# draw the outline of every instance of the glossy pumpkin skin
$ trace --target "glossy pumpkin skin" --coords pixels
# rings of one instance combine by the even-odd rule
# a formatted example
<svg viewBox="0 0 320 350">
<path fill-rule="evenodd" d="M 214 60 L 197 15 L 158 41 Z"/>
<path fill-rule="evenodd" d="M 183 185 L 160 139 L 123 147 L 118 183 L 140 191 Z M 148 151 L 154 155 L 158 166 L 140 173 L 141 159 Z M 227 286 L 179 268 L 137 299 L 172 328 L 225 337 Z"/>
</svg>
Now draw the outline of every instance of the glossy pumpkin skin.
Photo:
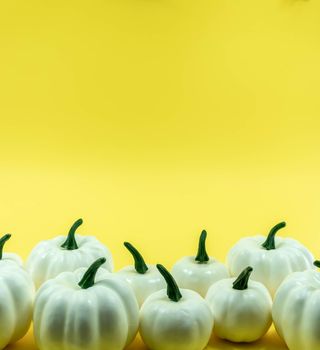
<svg viewBox="0 0 320 350">
<path fill-rule="evenodd" d="M 291 238 L 283 238 L 275 235 L 278 231 L 286 226 L 286 222 L 280 222 L 272 228 L 267 236 L 258 235 L 249 237 L 245 237 L 239 240 L 231 249 L 228 254 L 227 259 L 229 270 L 231 276 L 236 276 L 247 266 L 253 267 L 252 279 L 263 283 L 268 289 L 272 297 L 273 297 L 277 289 L 285 278 L 292 273 L 298 271 L 303 271 L 314 267 L 313 264 L 314 258 L 310 251 L 298 241 Z"/>
<path fill-rule="evenodd" d="M 140 333 L 148 348 L 155 350 L 201 350 L 205 348 L 211 336 L 213 325 L 213 318 L 209 307 L 205 300 L 197 293 L 193 291 L 181 289 L 182 298 L 177 302 L 169 301 L 165 289 L 151 295 L 145 302 L 141 309 Z"/>
<path fill-rule="evenodd" d="M 180 290 L 176 282 L 170 273 L 163 265 L 157 264 L 157 268 L 167 282 L 167 288 L 154 293 L 147 298 L 140 311 L 140 334 L 143 340 L 150 350 L 201 350 L 205 348 L 211 336 L 213 325 L 213 319 L 211 311 L 206 301 L 197 293 L 191 290 L 183 289 Z"/>
<path fill-rule="evenodd" d="M 117 276 L 108 272 L 107 270 L 101 269 L 97 272 L 95 282 L 90 288 L 84 289 L 79 286 L 79 282 L 86 271 L 84 267 L 73 272 L 63 272 L 55 278 L 44 283 L 37 293 L 34 310 L 34 334 L 36 343 L 40 350 L 116 350 L 123 349 L 132 342 L 136 335 L 139 323 L 139 308 L 133 291 L 127 283 Z"/>
<path fill-rule="evenodd" d="M 34 281 L 36 288 L 38 288 L 47 280 L 55 277 L 62 272 L 69 271 L 74 271 L 81 267 L 88 267 L 94 261 L 102 257 L 107 258 L 104 264 L 104 268 L 112 272 L 113 268 L 113 263 L 111 254 L 109 250 L 93 236 L 83 236 L 76 234 L 76 230 L 82 225 L 83 221 L 81 218 L 74 222 L 69 231 L 67 236 L 58 236 L 52 239 L 39 242 L 30 253 L 26 263 L 26 267 Z"/>
<path fill-rule="evenodd" d="M 236 342 L 252 342 L 257 340 L 265 334 L 271 326 L 272 320 L 271 314 L 272 300 L 270 295 L 266 287 L 262 283 L 251 280 L 247 281 L 247 286 L 243 289 L 234 289 L 233 284 L 236 278 L 229 278 L 218 281 L 211 286 L 207 294 L 206 299 L 214 315 L 214 333 L 221 338 Z"/>
<path fill-rule="evenodd" d="M 116 273 L 127 282 L 128 282 L 133 289 L 140 307 L 149 296 L 154 293 L 166 287 L 165 281 L 155 265 L 150 264 L 146 264 L 145 260 L 139 251 L 132 244 L 128 242 L 124 242 L 124 246 L 125 246 L 132 256 L 134 261 L 134 265 L 126 266 Z"/>
<path fill-rule="evenodd" d="M 79 268 L 89 266 L 93 261 L 102 256 L 107 259 L 103 267 L 111 272 L 113 269 L 113 262 L 111 254 L 107 247 L 102 244 L 94 236 L 83 236 L 76 233 L 75 238 L 77 242 L 78 248 L 70 250 L 60 247 L 67 238 L 64 236 L 58 236 L 52 239 L 42 241 L 35 246 L 28 258 L 26 264 L 26 268 L 33 278 L 36 288 L 38 288 L 47 280 L 55 277 L 62 272 L 69 271 L 74 271 Z"/>
<path fill-rule="evenodd" d="M 210 257 L 206 263 L 200 263 L 196 261 L 194 256 L 189 256 L 181 259 L 174 265 L 172 269 L 172 273 L 175 279 L 180 287 L 185 289 L 189 289 L 193 290 L 197 292 L 203 297 L 205 297 L 210 286 L 219 280 L 230 277 L 226 266 L 213 258 Z"/>
<path fill-rule="evenodd" d="M 320 286 L 320 272 L 311 269 L 301 272 L 296 272 L 286 278 L 280 286 L 275 295 L 272 311 L 273 320 L 278 334 L 286 343 L 290 350 L 320 350 L 319 324 L 320 302 L 320 296 L 319 292 Z"/>
<path fill-rule="evenodd" d="M 32 280 L 28 273 L 22 268 L 22 261 L 20 257 L 12 253 L 4 253 L 0 262 L 1 298 L 0 299 L 0 349 L 2 349 L 11 343 L 15 342 L 24 336 L 28 331 L 32 318 L 32 310 L 35 291 L 34 285 Z"/>
<path fill-rule="evenodd" d="M 139 274 L 136 270 L 132 264 L 131 266 L 127 266 L 118 271 L 117 274 L 127 282 L 133 289 L 135 293 L 138 303 L 140 307 L 149 296 L 154 293 L 160 290 L 165 288 L 166 284 L 162 277 L 154 265 L 148 265 L 148 270 L 143 274 Z"/>
<path fill-rule="evenodd" d="M 206 247 L 207 231 L 203 230 L 200 235 L 199 239 L 197 255 L 195 256 L 187 256 L 182 258 L 175 263 L 172 269 L 172 275 L 181 288 L 193 290 L 197 292 L 204 298 L 210 286 L 215 282 L 221 279 L 229 277 L 228 271 L 225 265 L 221 263 L 207 254 Z"/>
</svg>

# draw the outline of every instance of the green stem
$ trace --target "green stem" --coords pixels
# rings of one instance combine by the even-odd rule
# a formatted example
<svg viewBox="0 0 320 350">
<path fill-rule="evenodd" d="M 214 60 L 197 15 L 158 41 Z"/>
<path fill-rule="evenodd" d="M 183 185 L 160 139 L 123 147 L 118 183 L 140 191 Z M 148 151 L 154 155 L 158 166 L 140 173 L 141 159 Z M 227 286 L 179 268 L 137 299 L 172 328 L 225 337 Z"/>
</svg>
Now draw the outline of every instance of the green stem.
<svg viewBox="0 0 320 350">
<path fill-rule="evenodd" d="M 177 284 L 173 277 L 169 272 L 163 265 L 159 264 L 156 265 L 159 271 L 164 278 L 167 284 L 167 294 L 169 298 L 170 299 L 175 302 L 178 302 L 182 297 L 181 293 Z"/>
<path fill-rule="evenodd" d="M 10 239 L 11 235 L 12 234 L 5 234 L 0 240 L 0 260 L 2 259 L 3 255 L 3 248 L 5 243 Z"/>
<path fill-rule="evenodd" d="M 207 233 L 204 229 L 201 233 L 199 240 L 198 250 L 197 255 L 195 259 L 197 261 L 200 263 L 205 263 L 209 261 L 209 257 L 206 251 L 206 243 Z"/>
<path fill-rule="evenodd" d="M 249 266 L 242 271 L 238 277 L 233 283 L 233 289 L 240 290 L 244 290 L 248 288 L 248 281 L 251 274 L 253 270 L 253 268 Z"/>
<path fill-rule="evenodd" d="M 69 231 L 66 241 L 60 246 L 68 250 L 73 250 L 78 249 L 78 246 L 75 237 L 75 233 L 77 229 L 83 222 L 83 220 L 82 219 L 78 219 L 72 226 Z"/>
<path fill-rule="evenodd" d="M 315 260 L 313 263 L 313 265 L 319 268 L 320 268 L 320 260 Z"/>
<path fill-rule="evenodd" d="M 275 235 L 278 231 L 286 226 L 286 223 L 284 222 L 280 222 L 271 229 L 265 241 L 261 246 L 267 250 L 277 249 L 275 247 Z"/>
<path fill-rule="evenodd" d="M 137 273 L 141 274 L 145 274 L 147 272 L 148 268 L 142 256 L 139 252 L 133 245 L 128 242 L 124 242 L 124 245 L 132 255 L 134 259 L 135 263 L 135 268 Z"/>
<path fill-rule="evenodd" d="M 87 289 L 93 286 L 95 282 L 95 277 L 98 270 L 101 266 L 103 264 L 106 262 L 106 258 L 102 257 L 102 258 L 97 259 L 88 269 L 81 280 L 78 284 L 82 289 Z"/>
</svg>

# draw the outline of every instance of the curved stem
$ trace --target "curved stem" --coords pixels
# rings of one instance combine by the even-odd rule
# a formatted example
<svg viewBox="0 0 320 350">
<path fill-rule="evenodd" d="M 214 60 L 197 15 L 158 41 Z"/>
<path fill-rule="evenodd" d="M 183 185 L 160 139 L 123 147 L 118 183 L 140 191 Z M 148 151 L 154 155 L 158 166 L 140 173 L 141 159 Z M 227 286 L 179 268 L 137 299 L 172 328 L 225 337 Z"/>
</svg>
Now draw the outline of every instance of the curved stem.
<svg viewBox="0 0 320 350">
<path fill-rule="evenodd" d="M 78 249 L 78 246 L 75 237 L 75 233 L 77 229 L 83 222 L 83 220 L 82 219 L 78 219 L 72 226 L 69 231 L 66 241 L 60 246 L 68 250 L 73 250 Z"/>
<path fill-rule="evenodd" d="M 320 260 L 315 260 L 313 263 L 313 265 L 319 268 L 320 268 Z"/>
<path fill-rule="evenodd" d="M 163 265 L 159 264 L 156 265 L 159 271 L 164 278 L 167 284 L 167 294 L 169 298 L 170 299 L 175 302 L 178 302 L 182 297 L 181 293 L 177 284 L 173 277 Z"/>
<path fill-rule="evenodd" d="M 280 222 L 271 229 L 268 235 L 266 241 L 261 246 L 267 250 L 277 249 L 275 247 L 275 235 L 277 232 L 279 230 L 285 227 L 286 225 L 286 223 L 284 222 Z"/>
<path fill-rule="evenodd" d="M 203 230 L 201 233 L 199 240 L 198 250 L 197 255 L 195 259 L 197 261 L 200 263 L 205 263 L 209 261 L 209 257 L 206 251 L 206 242 L 207 234 L 206 230 Z"/>
<path fill-rule="evenodd" d="M 3 248 L 5 243 L 10 239 L 11 235 L 12 234 L 5 234 L 0 240 L 0 260 L 2 259 L 3 255 Z"/>
<path fill-rule="evenodd" d="M 78 284 L 82 289 L 87 289 L 93 286 L 95 282 L 95 277 L 98 270 L 101 266 L 103 264 L 106 262 L 106 258 L 102 257 L 102 258 L 97 259 L 88 269 L 81 280 Z"/>
<path fill-rule="evenodd" d="M 148 268 L 142 256 L 139 252 L 133 245 L 128 242 L 124 242 L 124 245 L 132 255 L 134 259 L 135 263 L 135 268 L 137 273 L 141 274 L 145 274 L 147 272 Z"/>
<path fill-rule="evenodd" d="M 242 290 L 244 290 L 248 288 L 248 281 L 251 274 L 253 270 L 253 268 L 249 266 L 242 271 L 238 277 L 233 283 L 233 289 Z"/>
</svg>

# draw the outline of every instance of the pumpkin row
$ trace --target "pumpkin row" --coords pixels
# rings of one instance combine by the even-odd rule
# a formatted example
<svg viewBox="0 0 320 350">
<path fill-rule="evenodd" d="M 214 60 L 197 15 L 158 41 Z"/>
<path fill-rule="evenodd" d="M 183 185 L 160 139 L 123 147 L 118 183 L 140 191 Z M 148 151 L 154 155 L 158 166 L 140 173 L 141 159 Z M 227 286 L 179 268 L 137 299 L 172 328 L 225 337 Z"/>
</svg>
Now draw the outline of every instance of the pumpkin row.
<svg viewBox="0 0 320 350">
<path fill-rule="evenodd" d="M 20 257 L 12 253 L 3 253 L 4 244 L 10 237 L 9 233 L 0 239 L 0 273 L 2 298 L 0 298 L 0 349 L 24 336 L 33 318 L 35 342 L 40 350 L 58 350 L 62 349 L 83 350 L 118 350 L 123 349 L 131 343 L 139 330 L 143 340 L 151 350 L 202 350 L 207 344 L 213 331 L 221 338 L 236 342 L 249 342 L 257 340 L 267 332 L 273 320 L 278 333 L 285 341 L 290 349 L 320 349 L 320 343 L 317 323 L 320 303 L 320 274 L 316 269 L 320 264 L 302 244 L 293 239 L 276 236 L 277 232 L 286 225 L 282 222 L 273 227 L 266 237 L 261 235 L 243 238 L 228 252 L 227 267 L 207 254 L 206 245 L 207 232 L 202 230 L 196 255 L 182 258 L 173 267 L 171 273 L 161 264 L 153 265 L 147 264 L 138 250 L 128 242 L 123 243 L 133 257 L 135 263 L 113 274 L 113 263 L 110 251 L 94 237 L 75 234 L 82 222 L 81 218 L 72 225 L 67 236 L 60 236 L 39 243 L 31 252 L 24 266 Z"/>
</svg>

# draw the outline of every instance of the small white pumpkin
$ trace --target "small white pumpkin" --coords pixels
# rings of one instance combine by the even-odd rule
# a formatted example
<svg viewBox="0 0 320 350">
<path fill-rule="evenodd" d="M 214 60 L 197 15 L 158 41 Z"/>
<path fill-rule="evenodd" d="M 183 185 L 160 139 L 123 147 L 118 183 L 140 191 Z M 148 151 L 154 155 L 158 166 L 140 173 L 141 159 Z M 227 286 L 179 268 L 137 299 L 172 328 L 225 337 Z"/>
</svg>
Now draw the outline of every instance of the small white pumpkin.
<svg viewBox="0 0 320 350">
<path fill-rule="evenodd" d="M 97 270 L 105 263 L 106 258 L 99 258 L 87 269 L 81 268 L 73 272 L 64 272 L 43 284 L 38 291 L 36 296 L 33 316 L 35 341 L 40 350 L 97 350 L 101 349 L 108 350 L 122 350 L 132 342 L 137 332 L 139 323 L 139 308 L 133 291 L 128 284 L 116 275 L 111 273 L 104 269 Z"/>
<path fill-rule="evenodd" d="M 208 256 L 205 245 L 207 233 L 204 229 L 200 236 L 199 241 L 198 252 L 196 256 L 190 256 L 184 257 L 175 263 L 172 269 L 172 274 L 179 286 L 179 287 L 196 291 L 204 298 L 210 286 L 215 282 L 221 279 L 229 277 L 228 271 L 225 265 L 221 263 L 214 258 Z"/>
<path fill-rule="evenodd" d="M 67 238 L 64 236 L 58 236 L 52 239 L 42 241 L 36 245 L 29 255 L 26 264 L 26 268 L 33 278 L 36 288 L 38 288 L 47 280 L 56 277 L 59 273 L 67 271 L 74 271 L 79 268 L 89 266 L 92 261 L 102 256 L 106 257 L 106 262 L 103 267 L 111 272 L 113 269 L 113 262 L 111 254 L 107 247 L 102 244 L 94 236 L 82 236 L 75 233 L 78 227 L 83 223 L 82 219 L 78 219 L 72 226 L 69 231 Z"/>
<path fill-rule="evenodd" d="M 279 287 L 275 295 L 272 311 L 273 320 L 278 334 L 286 343 L 290 350 L 320 350 L 320 344 L 319 320 L 320 310 L 320 272 L 311 269 L 301 272 L 296 272 L 287 277 Z M 320 261 L 315 261 L 315 266 L 320 267 Z"/>
<path fill-rule="evenodd" d="M 206 298 L 214 316 L 214 333 L 221 338 L 236 342 L 252 342 L 262 337 L 268 330 L 272 322 L 271 314 L 272 300 L 270 295 L 266 287 L 262 283 L 250 280 L 249 277 L 252 271 L 252 267 L 248 267 L 241 272 L 237 279 L 233 278 L 223 279 L 213 284 L 208 291 Z"/>
<path fill-rule="evenodd" d="M 5 234 L 0 240 L 0 310 L 0 349 L 5 348 L 8 344 L 16 342 L 26 334 L 29 328 L 32 318 L 32 310 L 35 291 L 34 285 L 32 279 L 22 266 L 22 260 L 18 255 L 11 253 L 3 253 L 3 249 L 4 243 L 12 236 L 9 234 Z"/>
<path fill-rule="evenodd" d="M 253 266 L 252 279 L 263 283 L 268 289 L 272 297 L 282 281 L 291 273 L 297 271 L 302 271 L 313 267 L 313 256 L 309 250 L 298 241 L 290 238 L 275 237 L 278 230 L 286 226 L 285 222 L 281 222 L 273 227 L 268 234 L 267 238 L 261 235 L 250 237 L 246 237 L 239 240 L 229 252 L 227 258 L 229 269 L 231 276 L 238 276 L 242 270 L 248 266 Z"/>
<path fill-rule="evenodd" d="M 157 291 L 165 288 L 166 284 L 165 281 L 159 272 L 155 265 L 147 264 L 145 263 L 144 259 L 140 253 L 133 245 L 128 242 L 124 242 L 124 246 L 129 250 L 133 257 L 135 262 L 134 266 L 132 265 L 127 266 L 118 271 L 117 274 L 128 282 L 134 290 L 139 306 L 141 306 L 148 296 Z"/>
<path fill-rule="evenodd" d="M 158 264 L 157 267 L 167 282 L 167 290 L 163 289 L 150 295 L 143 304 L 140 313 L 140 333 L 143 340 L 150 350 L 201 350 L 205 348 L 211 336 L 213 324 L 213 317 L 207 302 L 197 293 L 191 290 L 183 289 L 179 289 L 173 277 L 162 265 Z"/>
</svg>

